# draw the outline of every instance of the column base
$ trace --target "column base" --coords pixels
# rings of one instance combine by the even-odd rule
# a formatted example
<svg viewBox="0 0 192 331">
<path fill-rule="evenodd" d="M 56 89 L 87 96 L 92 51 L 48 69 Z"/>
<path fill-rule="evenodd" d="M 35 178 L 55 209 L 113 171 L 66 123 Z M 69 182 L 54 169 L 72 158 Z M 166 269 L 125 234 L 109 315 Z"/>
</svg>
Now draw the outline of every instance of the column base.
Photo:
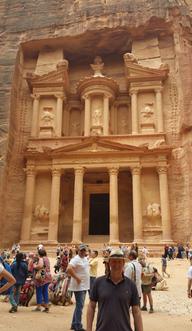
<svg viewBox="0 0 192 331">
<path fill-rule="evenodd" d="M 72 240 L 71 243 L 73 245 L 78 245 L 82 243 L 82 241 L 78 240 Z"/>
<path fill-rule="evenodd" d="M 161 242 L 163 244 L 172 244 L 175 242 L 171 239 L 162 239 Z"/>
</svg>

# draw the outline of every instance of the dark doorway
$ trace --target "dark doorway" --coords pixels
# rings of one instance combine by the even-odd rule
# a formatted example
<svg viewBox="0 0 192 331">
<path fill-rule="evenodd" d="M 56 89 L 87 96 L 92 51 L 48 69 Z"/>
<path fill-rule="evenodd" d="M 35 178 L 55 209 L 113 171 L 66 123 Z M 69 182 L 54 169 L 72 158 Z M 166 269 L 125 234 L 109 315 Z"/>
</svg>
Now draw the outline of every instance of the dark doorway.
<svg viewBox="0 0 192 331">
<path fill-rule="evenodd" d="M 89 221 L 89 235 L 109 235 L 109 194 L 90 194 Z"/>
</svg>

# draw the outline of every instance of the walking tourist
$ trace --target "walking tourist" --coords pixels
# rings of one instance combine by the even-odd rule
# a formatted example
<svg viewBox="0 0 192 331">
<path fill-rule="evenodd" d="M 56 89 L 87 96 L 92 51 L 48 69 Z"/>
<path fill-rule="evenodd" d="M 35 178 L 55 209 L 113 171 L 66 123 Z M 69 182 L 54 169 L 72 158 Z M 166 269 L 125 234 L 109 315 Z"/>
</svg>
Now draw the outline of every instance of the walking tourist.
<svg viewBox="0 0 192 331">
<path fill-rule="evenodd" d="M 144 259 L 140 261 L 140 262 L 143 268 L 142 269 L 142 278 L 141 276 L 142 284 L 143 302 L 143 307 L 140 309 L 143 311 L 147 311 L 147 299 L 148 299 L 150 306 L 149 313 L 153 313 L 154 312 L 153 307 L 153 302 L 151 290 L 152 290 L 152 281 L 153 275 L 154 277 L 152 266 L 151 268 L 150 264 L 147 265 Z"/>
<path fill-rule="evenodd" d="M 77 331 L 84 331 L 84 329 L 82 325 L 82 314 L 85 300 L 86 292 L 87 291 L 88 291 L 90 287 L 89 270 L 89 262 L 86 255 L 87 253 L 87 245 L 83 244 L 80 244 L 78 249 L 78 253 L 75 257 L 71 259 L 68 265 L 67 270 L 68 275 L 71 276 L 71 279 L 68 290 L 74 292 L 76 303 L 75 309 L 73 315 L 71 326 L 71 329 Z"/>
<path fill-rule="evenodd" d="M 125 268 L 124 275 L 133 281 L 136 285 L 139 297 L 141 299 L 142 294 L 141 283 L 142 265 L 138 262 L 137 257 L 137 252 L 133 250 L 131 252 L 130 250 L 128 257 L 129 261 L 125 266 Z"/>
<path fill-rule="evenodd" d="M 188 270 L 187 276 L 188 278 L 188 285 L 187 289 L 188 297 L 191 298 L 192 298 L 192 255 L 190 258 L 190 266 Z"/>
<path fill-rule="evenodd" d="M 170 276 L 171 275 L 166 272 L 167 266 L 167 259 L 165 254 L 163 254 L 162 257 L 161 261 L 162 265 L 162 275 L 164 278 L 165 274 L 169 279 Z"/>
<path fill-rule="evenodd" d="M 44 308 L 42 311 L 48 313 L 49 311 L 49 303 L 48 288 L 50 283 L 52 279 L 50 269 L 50 262 L 47 256 L 45 249 L 40 249 L 38 252 L 39 257 L 38 261 L 34 264 L 34 271 L 35 269 L 34 276 L 34 280 L 36 288 L 36 296 L 37 306 L 33 311 L 41 312 L 41 307 L 43 304 Z"/>
<path fill-rule="evenodd" d="M 13 262 L 11 266 L 11 270 L 13 275 L 16 280 L 16 282 L 12 288 L 11 289 L 9 297 L 10 302 L 12 307 L 11 308 L 8 312 L 13 313 L 17 312 L 18 306 L 19 304 L 20 292 L 22 285 L 24 285 L 25 282 L 28 274 L 28 267 L 26 261 L 24 261 L 24 254 L 21 252 L 20 252 L 16 254 L 16 258 L 14 262 Z"/>
<path fill-rule="evenodd" d="M 90 300 L 87 312 L 87 331 L 92 331 L 92 328 L 96 306 L 98 302 L 98 311 L 96 327 L 96 331 L 105 331 L 109 330 L 118 331 L 132 331 L 130 323 L 130 316 L 129 312 L 131 306 L 134 322 L 135 330 L 139 331 L 143 331 L 142 320 L 139 305 L 139 299 L 136 286 L 131 280 L 124 276 L 123 272 L 125 260 L 123 253 L 120 249 L 112 250 L 109 257 L 109 262 L 110 272 L 108 276 L 107 275 L 99 277 L 95 280 L 90 296 Z"/>
</svg>

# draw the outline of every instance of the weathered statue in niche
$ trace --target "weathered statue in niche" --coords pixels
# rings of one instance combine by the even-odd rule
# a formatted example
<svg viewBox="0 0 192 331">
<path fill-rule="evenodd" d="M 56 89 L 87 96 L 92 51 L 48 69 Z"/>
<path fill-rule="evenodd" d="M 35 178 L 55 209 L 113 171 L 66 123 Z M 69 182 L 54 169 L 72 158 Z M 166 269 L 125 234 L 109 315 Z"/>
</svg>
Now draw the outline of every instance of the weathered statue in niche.
<svg viewBox="0 0 192 331">
<path fill-rule="evenodd" d="M 153 103 L 145 103 L 144 107 L 141 110 L 141 121 L 144 122 L 152 122 L 153 120 L 154 109 L 153 108 Z"/>
<path fill-rule="evenodd" d="M 38 205 L 35 207 L 34 214 L 35 220 L 40 221 L 48 220 L 49 218 L 49 210 L 43 205 Z"/>
<path fill-rule="evenodd" d="M 160 204 L 156 203 L 149 203 L 147 206 L 146 211 L 146 215 L 149 217 L 154 218 L 160 216 L 161 216 L 161 211 Z"/>
<path fill-rule="evenodd" d="M 43 112 L 41 116 L 41 120 L 42 126 L 54 126 L 54 122 L 55 116 L 52 112 L 54 110 L 50 107 L 46 107 L 48 108 L 43 108 Z"/>
<path fill-rule="evenodd" d="M 102 110 L 100 108 L 96 108 L 93 112 L 92 117 L 92 125 L 94 126 L 98 126 L 102 125 Z"/>
<path fill-rule="evenodd" d="M 104 64 L 101 57 L 100 56 L 96 56 L 94 60 L 94 63 L 90 65 L 94 72 L 94 75 L 92 76 L 97 77 L 103 77 L 102 71 L 103 71 Z"/>
</svg>

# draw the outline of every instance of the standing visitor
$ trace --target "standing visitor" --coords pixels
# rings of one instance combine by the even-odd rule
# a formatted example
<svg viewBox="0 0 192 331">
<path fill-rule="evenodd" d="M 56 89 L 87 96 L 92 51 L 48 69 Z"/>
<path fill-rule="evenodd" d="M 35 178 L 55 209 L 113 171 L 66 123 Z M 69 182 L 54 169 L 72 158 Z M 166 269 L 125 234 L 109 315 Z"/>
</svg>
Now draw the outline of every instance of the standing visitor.
<svg viewBox="0 0 192 331">
<path fill-rule="evenodd" d="M 34 276 L 34 281 L 36 288 L 36 295 L 37 307 L 32 311 L 40 312 L 41 310 L 41 305 L 43 305 L 45 309 L 41 311 L 48 313 L 49 311 L 49 303 L 48 288 L 50 283 L 52 279 L 50 269 L 50 262 L 47 256 L 45 249 L 42 249 L 38 251 L 39 257 L 38 261 L 34 264 L 34 271 L 35 269 Z"/>
<path fill-rule="evenodd" d="M 163 278 L 165 274 L 169 279 L 170 276 L 171 275 L 166 272 L 167 266 L 167 260 L 165 255 L 162 255 L 161 264 L 162 262 L 162 274 Z"/>
<path fill-rule="evenodd" d="M 145 261 L 146 260 L 141 260 L 140 262 L 143 268 L 142 269 L 142 279 L 141 277 L 142 283 L 143 302 L 143 307 L 140 309 L 143 311 L 147 311 L 147 298 L 150 306 L 149 313 L 153 313 L 154 312 L 153 307 L 153 302 L 151 290 L 152 290 L 152 279 L 154 275 L 153 270 L 149 264 L 147 265 Z"/>
<path fill-rule="evenodd" d="M 136 286 L 131 280 L 124 276 L 123 272 L 125 260 L 122 250 L 116 249 L 118 250 L 112 250 L 109 257 L 110 274 L 107 276 L 103 276 L 99 277 L 95 280 L 91 294 L 87 312 L 87 331 L 92 331 L 92 328 L 96 306 L 98 302 L 98 311 L 96 327 L 96 331 L 132 331 L 130 323 L 130 307 L 132 307 L 132 311 L 135 329 L 137 331 L 143 331 L 143 328 L 141 314 L 139 306 L 139 299 Z"/>
<path fill-rule="evenodd" d="M 20 252 L 16 254 L 16 258 L 14 262 L 12 263 L 11 268 L 12 274 L 16 280 L 16 284 L 11 288 L 9 299 L 12 307 L 11 308 L 8 312 L 13 313 L 17 312 L 18 306 L 19 305 L 20 293 L 21 288 L 24 284 L 28 275 L 28 268 L 27 264 L 24 260 L 24 254 L 21 252 Z"/>
<path fill-rule="evenodd" d="M 192 257 L 190 257 L 190 267 L 189 267 L 187 275 L 188 279 L 188 286 L 187 288 L 188 298 L 192 298 Z"/>
<path fill-rule="evenodd" d="M 136 285 L 139 297 L 140 300 L 142 295 L 141 282 L 142 267 L 141 265 L 137 260 L 137 255 L 136 251 L 132 250 L 134 251 L 130 251 L 128 257 L 129 261 L 128 264 L 125 265 L 125 268 L 124 275 L 133 281 Z"/>
<path fill-rule="evenodd" d="M 0 263 L 0 284 L 1 282 L 0 288 L 0 294 L 2 294 L 12 287 L 16 282 L 16 281 L 12 274 L 5 269 L 2 263 Z M 2 280 L 6 280 L 7 281 L 3 283 Z"/>
<path fill-rule="evenodd" d="M 98 252 L 97 250 L 93 250 L 93 253 L 92 251 L 91 256 L 89 260 L 90 274 L 90 291 L 92 290 L 94 282 L 97 276 L 98 264 Z"/>
<path fill-rule="evenodd" d="M 76 303 L 75 309 L 73 315 L 71 326 L 71 329 L 77 331 L 85 331 L 85 329 L 83 329 L 82 322 L 82 314 L 85 300 L 86 292 L 87 291 L 88 291 L 90 287 L 89 270 L 89 262 L 86 255 L 87 253 L 87 245 L 83 244 L 80 244 L 78 249 L 78 253 L 75 257 L 70 260 L 67 270 L 68 275 L 72 277 L 71 278 L 68 290 L 74 292 Z"/>
</svg>

